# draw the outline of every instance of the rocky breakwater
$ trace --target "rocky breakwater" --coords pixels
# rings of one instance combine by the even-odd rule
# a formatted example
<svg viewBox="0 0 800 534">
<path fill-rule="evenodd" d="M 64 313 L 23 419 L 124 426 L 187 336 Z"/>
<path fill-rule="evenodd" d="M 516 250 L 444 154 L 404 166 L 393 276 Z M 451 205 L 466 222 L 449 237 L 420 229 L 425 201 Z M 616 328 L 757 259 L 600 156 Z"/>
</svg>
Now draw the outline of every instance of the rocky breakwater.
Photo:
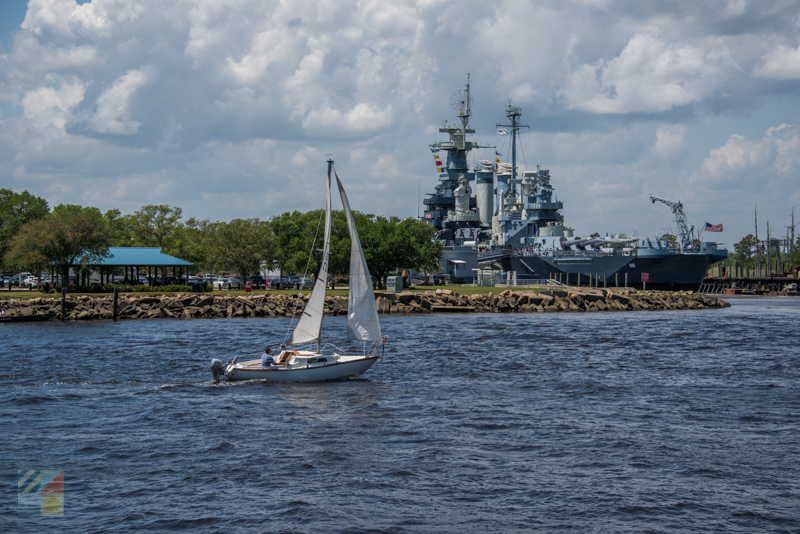
<svg viewBox="0 0 800 534">
<path fill-rule="evenodd" d="M 465 296 L 450 290 L 438 290 L 434 292 L 419 293 L 381 294 L 377 300 L 379 312 L 393 314 L 451 312 L 502 312 L 506 313 L 620 311 L 649 310 L 691 310 L 730 307 L 729 303 L 715 297 L 689 292 L 617 291 L 603 290 L 573 290 L 533 292 L 507 290 L 499 294 L 488 293 Z"/>
<path fill-rule="evenodd" d="M 291 317 L 293 313 L 300 313 L 303 309 L 308 296 L 301 297 L 282 295 L 227 296 L 184 294 L 152 296 L 126 295 L 118 298 L 117 319 L 194 318 L 250 317 Z M 63 320 L 93 320 L 113 318 L 113 296 L 96 297 L 88 296 L 67 296 Z M 0 307 L 10 315 L 20 315 L 55 314 L 55 319 L 62 319 L 60 299 L 42 298 L 32 299 L 8 299 L 0 300 Z M 325 311 L 327 315 L 345 315 L 347 311 L 347 297 L 331 296 L 326 298 Z"/>
<path fill-rule="evenodd" d="M 657 292 L 596 290 L 531 292 L 507 290 L 499 294 L 486 293 L 466 296 L 450 290 L 439 290 L 422 293 L 405 292 L 398 294 L 376 293 L 378 311 L 384 314 L 498 312 L 511 313 L 658 310 L 689 310 L 729 307 L 728 303 L 713 296 L 695 294 L 690 292 Z M 267 295 L 231 296 L 176 294 L 156 296 L 125 295 L 119 299 L 117 313 L 119 319 L 267 317 L 289 317 L 302 311 L 309 296 Z M 75 321 L 113 319 L 113 297 L 67 296 L 63 319 Z M 60 299 L 45 298 L 19 299 L 0 299 L 0 306 L 9 316 L 55 314 L 55 319 L 62 319 Z M 327 296 L 325 302 L 325 315 L 347 315 L 347 296 Z"/>
</svg>

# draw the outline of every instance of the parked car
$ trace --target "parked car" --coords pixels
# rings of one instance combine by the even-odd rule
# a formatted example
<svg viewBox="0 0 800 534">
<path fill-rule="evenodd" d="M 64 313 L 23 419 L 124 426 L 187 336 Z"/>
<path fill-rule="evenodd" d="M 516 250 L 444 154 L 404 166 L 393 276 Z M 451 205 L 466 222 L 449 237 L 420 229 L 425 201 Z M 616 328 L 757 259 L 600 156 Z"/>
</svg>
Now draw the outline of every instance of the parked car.
<svg viewBox="0 0 800 534">
<path fill-rule="evenodd" d="M 247 277 L 247 281 L 250 282 L 252 288 L 259 289 L 257 288 L 262 288 L 266 287 L 266 280 L 260 275 L 251 275 Z"/>
<path fill-rule="evenodd" d="M 268 289 L 279 289 L 280 287 L 280 278 L 278 277 L 267 277 L 265 280 L 265 287 Z"/>
<path fill-rule="evenodd" d="M 309 289 L 313 288 L 314 283 L 311 279 L 307 278 L 298 278 L 297 282 L 295 284 L 294 289 Z"/>
<path fill-rule="evenodd" d="M 228 277 L 222 280 L 216 280 L 214 283 L 214 290 L 233 289 L 241 289 L 243 286 L 241 279 L 239 277 L 231 276 L 233 277 Z"/>
<path fill-rule="evenodd" d="M 299 279 L 299 277 L 295 275 L 289 275 L 282 278 L 281 283 L 281 289 L 293 289 L 297 283 Z"/>
</svg>

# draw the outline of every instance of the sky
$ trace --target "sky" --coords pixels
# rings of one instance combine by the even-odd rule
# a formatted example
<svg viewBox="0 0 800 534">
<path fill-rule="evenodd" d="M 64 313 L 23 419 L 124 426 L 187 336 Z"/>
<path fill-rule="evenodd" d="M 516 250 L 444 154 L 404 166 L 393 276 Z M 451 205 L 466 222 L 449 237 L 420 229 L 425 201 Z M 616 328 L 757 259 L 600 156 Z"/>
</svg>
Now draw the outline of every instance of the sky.
<svg viewBox="0 0 800 534">
<path fill-rule="evenodd" d="M 184 216 L 226 221 L 321 207 L 325 160 L 331 154 L 355 211 L 415 218 L 438 179 L 429 145 L 443 139 L 437 128 L 457 119 L 448 102 L 470 75 L 474 142 L 494 147 L 509 160 L 508 138 L 495 135 L 509 101 L 523 110 L 519 163 L 548 169 L 567 224 L 577 235 L 620 233 L 650 237 L 676 227 L 667 206 L 649 202 L 649 195 L 682 201 L 688 218 L 698 228 L 707 222 L 725 225 L 723 233 L 703 237 L 732 245 L 754 230 L 754 210 L 758 209 L 759 233 L 785 236 L 793 207 L 800 221 L 800 0 L 0 0 L 0 186 L 45 197 L 52 207 L 63 202 L 131 213 L 148 203 L 183 207 Z M 493 159 L 495 149 L 474 150 L 469 160 Z"/>
</svg>

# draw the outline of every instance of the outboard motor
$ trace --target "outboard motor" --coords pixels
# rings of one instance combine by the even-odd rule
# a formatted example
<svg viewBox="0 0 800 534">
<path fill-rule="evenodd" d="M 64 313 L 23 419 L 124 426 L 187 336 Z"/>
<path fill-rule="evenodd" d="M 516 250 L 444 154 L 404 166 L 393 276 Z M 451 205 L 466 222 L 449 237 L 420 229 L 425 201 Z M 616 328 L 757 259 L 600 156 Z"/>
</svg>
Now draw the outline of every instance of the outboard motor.
<svg viewBox="0 0 800 534">
<path fill-rule="evenodd" d="M 219 376 L 224 373 L 221 372 L 224 365 L 222 361 L 218 359 L 212 359 L 210 367 L 212 374 L 213 381 L 218 384 L 219 380 Z"/>
</svg>

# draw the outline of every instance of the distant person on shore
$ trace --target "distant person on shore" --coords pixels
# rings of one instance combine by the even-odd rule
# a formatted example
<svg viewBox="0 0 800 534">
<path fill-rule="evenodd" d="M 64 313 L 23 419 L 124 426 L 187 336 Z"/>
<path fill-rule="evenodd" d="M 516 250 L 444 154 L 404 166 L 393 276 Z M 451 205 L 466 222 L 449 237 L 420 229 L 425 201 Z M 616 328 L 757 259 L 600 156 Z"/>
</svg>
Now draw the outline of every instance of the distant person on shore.
<svg viewBox="0 0 800 534">
<path fill-rule="evenodd" d="M 272 354 L 271 347 L 267 346 L 263 355 L 262 354 L 261 363 L 262 367 L 269 367 L 275 363 L 273 356 L 272 358 Z"/>
</svg>

